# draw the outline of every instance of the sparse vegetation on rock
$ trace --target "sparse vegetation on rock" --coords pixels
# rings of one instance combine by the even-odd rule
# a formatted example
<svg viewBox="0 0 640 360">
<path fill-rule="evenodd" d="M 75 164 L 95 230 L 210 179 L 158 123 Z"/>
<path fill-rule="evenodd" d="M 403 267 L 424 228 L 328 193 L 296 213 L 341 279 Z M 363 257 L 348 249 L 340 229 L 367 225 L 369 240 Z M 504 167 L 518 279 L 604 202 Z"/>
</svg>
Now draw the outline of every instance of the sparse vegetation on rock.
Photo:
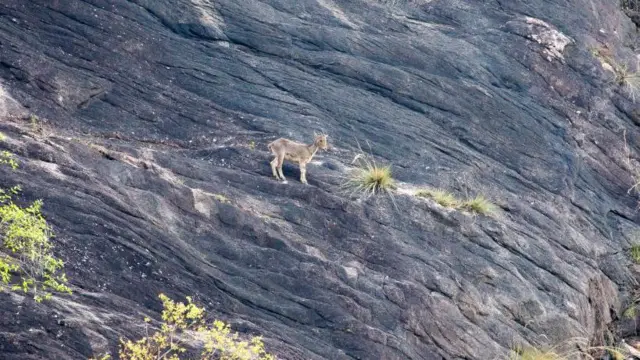
<svg viewBox="0 0 640 360">
<path fill-rule="evenodd" d="M 266 352 L 261 337 L 253 337 L 249 340 L 243 340 L 238 333 L 232 332 L 229 325 L 219 320 L 207 323 L 205 310 L 193 303 L 191 298 L 187 296 L 187 303 L 177 302 L 160 293 L 159 297 L 163 304 L 162 321 L 158 327 L 151 326 L 151 318 L 144 318 L 147 336 L 137 340 L 121 339 L 119 354 L 120 360 L 177 360 L 186 358 L 184 354 L 189 346 L 199 342 L 203 345 L 198 360 L 218 359 L 223 360 L 275 360 L 276 357 Z M 93 359 L 105 360 L 110 358 L 110 354 L 103 354 Z"/>
<path fill-rule="evenodd" d="M 136 341 L 131 315 L 148 309 L 160 289 L 196 294 L 225 316 L 247 319 L 278 348 L 278 354 L 287 359 L 503 359 L 508 353 L 512 333 L 525 343 L 561 341 L 565 337 L 586 336 L 605 343 L 603 332 L 614 332 L 627 290 L 637 286 L 636 266 L 623 266 L 630 246 L 623 233 L 639 224 L 638 205 L 623 193 L 640 179 L 621 163 L 621 129 L 628 129 L 629 147 L 635 155 L 640 144 L 640 110 L 627 94 L 639 41 L 637 29 L 616 1 L 447 1 L 397 0 L 398 7 L 381 6 L 380 1 L 254 0 L 178 1 L 4 0 L 0 2 L 0 128 L 11 139 L 0 147 L 15 152 L 21 169 L 2 173 L 0 188 L 22 184 L 26 196 L 11 196 L 16 205 L 28 207 L 27 199 L 44 199 L 46 219 L 64 241 L 65 270 L 82 294 L 55 300 L 56 318 L 39 310 L 47 307 L 0 293 L 0 357 L 75 359 L 91 355 L 95 346 L 115 353 L 120 335 Z M 313 186 L 282 186 L 270 178 L 271 155 L 263 145 L 280 136 L 293 138 L 322 126 L 338 146 L 318 166 L 308 165 Z M 378 171 L 350 183 L 349 190 L 377 201 L 349 201 L 341 186 L 349 174 L 351 139 L 367 138 L 375 148 Z M 462 188 L 500 202 L 501 222 L 461 215 L 466 195 Z M 404 184 L 439 184 L 456 195 L 435 200 L 405 196 Z M 595 44 L 606 44 L 621 67 L 608 72 L 586 49 Z M 9 272 L 16 285 L 20 274 Z M 30 123 L 30 113 L 41 117 Z"/>
<path fill-rule="evenodd" d="M 608 356 L 607 358 L 613 360 L 623 360 L 627 358 L 628 352 L 621 348 L 610 346 L 591 346 L 587 340 L 582 338 L 572 338 L 551 347 L 524 346 L 516 346 L 508 355 L 507 360 L 571 360 L 580 359 L 589 360 L 604 359 L 603 356 Z"/>
<path fill-rule="evenodd" d="M 622 316 L 627 319 L 635 320 L 637 316 L 637 310 L 638 302 L 640 299 L 636 299 L 623 311 Z"/>
<path fill-rule="evenodd" d="M 598 48 L 592 48 L 591 51 L 595 58 L 599 60 L 604 69 L 611 71 L 614 76 L 614 82 L 625 89 L 631 99 L 635 102 L 640 92 L 640 74 L 636 71 L 631 70 L 626 64 L 617 62 L 607 47 L 600 47 Z"/>
<path fill-rule="evenodd" d="M 37 302 L 52 297 L 52 292 L 71 293 L 71 289 L 67 285 L 66 276 L 63 272 L 64 263 L 53 254 L 53 244 L 51 240 L 53 233 L 51 228 L 41 213 L 42 201 L 38 200 L 26 207 L 20 206 L 13 201 L 13 197 L 21 191 L 19 185 L 6 189 L 0 188 L 0 289 L 31 293 Z M 3 163 L 9 165 L 13 171 L 19 166 L 11 153 L 2 153 Z"/>
<path fill-rule="evenodd" d="M 632 259 L 636 264 L 640 264 L 640 244 L 634 244 L 630 247 L 629 252 L 629 253 Z"/>
<path fill-rule="evenodd" d="M 496 206 L 482 195 L 478 195 L 471 199 L 464 201 L 461 205 L 461 207 L 468 210 L 479 214 L 488 215 L 494 213 L 496 210 Z"/>
<path fill-rule="evenodd" d="M 463 209 L 477 214 L 490 215 L 496 212 L 497 208 L 492 202 L 482 195 L 478 195 L 473 198 L 464 200 L 459 199 L 452 193 L 442 189 L 431 189 L 427 188 L 418 190 L 414 193 L 415 196 L 429 198 L 433 200 L 438 204 L 446 208 L 455 209 Z"/>
<path fill-rule="evenodd" d="M 344 186 L 352 191 L 353 194 L 361 195 L 366 198 L 381 193 L 389 193 L 396 188 L 396 184 L 392 174 L 391 166 L 379 166 L 374 159 L 362 153 L 356 156 L 352 162 L 357 164 L 356 168 L 351 171 Z"/>
<path fill-rule="evenodd" d="M 458 208 L 461 202 L 456 198 L 454 194 L 442 189 L 421 189 L 416 191 L 415 195 L 421 197 L 430 198 L 440 205 L 447 208 Z"/>
</svg>

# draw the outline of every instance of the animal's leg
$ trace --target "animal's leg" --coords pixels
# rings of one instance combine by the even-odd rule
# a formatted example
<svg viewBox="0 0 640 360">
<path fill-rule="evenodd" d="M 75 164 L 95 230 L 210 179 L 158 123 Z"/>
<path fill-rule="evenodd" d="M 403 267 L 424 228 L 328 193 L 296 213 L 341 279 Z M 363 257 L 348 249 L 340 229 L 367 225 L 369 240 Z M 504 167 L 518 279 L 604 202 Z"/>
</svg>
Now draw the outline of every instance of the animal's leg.
<svg viewBox="0 0 640 360">
<path fill-rule="evenodd" d="M 278 164 L 278 157 L 276 156 L 270 163 L 273 175 L 276 179 L 279 179 L 279 176 L 277 172 L 276 168 Z"/>
<path fill-rule="evenodd" d="M 277 165 L 277 169 L 281 179 L 282 180 L 285 182 L 286 182 L 286 178 L 284 176 L 282 171 L 282 167 L 284 162 L 284 155 L 286 154 L 282 153 L 284 154 L 279 155 L 277 159 L 278 161 Z"/>
<path fill-rule="evenodd" d="M 306 177 L 306 164 L 304 163 L 300 163 L 300 181 L 304 184 L 308 184 Z"/>
</svg>

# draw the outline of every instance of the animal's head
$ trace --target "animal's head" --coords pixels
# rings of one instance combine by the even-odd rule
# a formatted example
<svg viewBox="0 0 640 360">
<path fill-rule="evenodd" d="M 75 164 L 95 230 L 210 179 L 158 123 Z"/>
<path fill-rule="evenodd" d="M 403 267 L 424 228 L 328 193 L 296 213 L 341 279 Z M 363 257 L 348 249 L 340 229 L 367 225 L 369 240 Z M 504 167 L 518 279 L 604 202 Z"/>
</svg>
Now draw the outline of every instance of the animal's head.
<svg viewBox="0 0 640 360">
<path fill-rule="evenodd" d="M 315 135 L 314 143 L 317 147 L 323 150 L 326 150 L 328 147 L 328 143 L 327 139 L 328 135 L 325 134 Z"/>
</svg>

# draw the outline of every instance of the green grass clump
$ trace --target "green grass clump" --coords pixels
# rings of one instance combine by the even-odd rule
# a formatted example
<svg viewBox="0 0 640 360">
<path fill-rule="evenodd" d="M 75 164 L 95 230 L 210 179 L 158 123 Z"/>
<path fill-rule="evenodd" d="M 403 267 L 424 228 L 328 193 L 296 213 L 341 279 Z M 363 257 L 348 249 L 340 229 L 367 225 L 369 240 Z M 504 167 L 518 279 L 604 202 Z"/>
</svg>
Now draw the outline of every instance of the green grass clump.
<svg viewBox="0 0 640 360">
<path fill-rule="evenodd" d="M 458 208 L 461 202 L 451 193 L 441 189 L 423 189 L 418 191 L 414 194 L 417 196 L 430 198 L 440 205 L 444 207 L 451 208 Z"/>
<path fill-rule="evenodd" d="M 633 244 L 630 249 L 629 252 L 631 257 L 635 263 L 640 264 L 640 244 Z"/>
<path fill-rule="evenodd" d="M 478 194 L 475 198 L 468 200 L 461 204 L 461 207 L 473 212 L 480 214 L 487 215 L 493 213 L 497 210 L 495 205 L 483 196 Z"/>
<path fill-rule="evenodd" d="M 358 161 L 358 167 L 352 171 L 346 183 L 346 187 L 350 188 L 356 193 L 360 193 L 367 197 L 381 193 L 389 193 L 396 188 L 395 180 L 393 178 L 391 168 L 390 166 L 378 166 L 374 160 L 367 159 L 364 154 L 359 154 L 354 160 L 354 162 Z"/>
</svg>

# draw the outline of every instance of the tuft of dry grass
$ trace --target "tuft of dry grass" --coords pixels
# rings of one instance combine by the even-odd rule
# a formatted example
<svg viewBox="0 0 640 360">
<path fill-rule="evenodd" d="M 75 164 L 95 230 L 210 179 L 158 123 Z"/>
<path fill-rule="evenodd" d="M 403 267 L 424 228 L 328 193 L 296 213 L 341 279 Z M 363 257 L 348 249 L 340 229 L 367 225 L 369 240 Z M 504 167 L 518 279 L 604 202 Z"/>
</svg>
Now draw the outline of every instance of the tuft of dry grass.
<svg viewBox="0 0 640 360">
<path fill-rule="evenodd" d="M 508 360 L 565 360 L 566 358 L 560 355 L 553 351 L 547 351 L 532 347 L 527 348 L 519 349 L 511 353 Z"/>
<path fill-rule="evenodd" d="M 629 188 L 627 192 L 628 194 L 635 193 L 636 195 L 640 195 L 640 167 L 635 159 L 632 161 L 632 156 L 626 138 L 626 130 L 627 129 L 623 130 L 624 150 L 624 162 L 631 174 L 633 181 L 633 185 Z M 640 206 L 640 202 L 638 205 Z"/>
<path fill-rule="evenodd" d="M 420 189 L 414 193 L 415 196 L 429 198 L 433 200 L 438 204 L 446 208 L 466 210 L 478 214 L 489 215 L 493 214 L 497 211 L 497 207 L 490 201 L 482 195 L 478 195 L 474 198 L 465 200 L 461 200 L 457 198 L 452 193 L 442 189 Z"/>
<path fill-rule="evenodd" d="M 496 206 L 482 195 L 478 195 L 474 198 L 466 201 L 462 203 L 461 207 L 476 213 L 486 215 L 491 214 L 496 212 L 497 208 Z"/>
<path fill-rule="evenodd" d="M 439 189 L 422 189 L 417 191 L 416 191 L 415 195 L 421 197 L 425 197 L 433 199 L 437 203 L 442 206 L 448 208 L 458 208 L 461 202 L 451 193 L 445 190 Z"/>
<path fill-rule="evenodd" d="M 614 76 L 614 82 L 624 88 L 634 103 L 639 94 L 640 96 L 640 73 L 630 70 L 626 64 L 621 64 L 616 61 L 613 56 L 610 49 L 606 47 L 596 47 L 591 49 L 591 52 L 594 57 L 599 60 L 603 68 L 607 69 L 613 72 Z"/>
<path fill-rule="evenodd" d="M 221 194 L 217 194 L 216 193 L 212 194 L 215 200 L 216 200 L 219 202 L 227 204 L 232 202 L 227 197 Z"/>
<path fill-rule="evenodd" d="M 613 69 L 617 69 L 615 75 L 615 81 L 626 90 L 632 101 L 636 103 L 636 99 L 640 93 L 640 75 L 636 72 L 630 71 L 626 65 L 623 65 Z"/>
<path fill-rule="evenodd" d="M 382 193 L 389 193 L 397 187 L 393 178 L 390 166 L 378 166 L 373 158 L 369 158 L 363 153 L 359 153 L 354 159 L 352 163 L 358 163 L 358 165 L 350 174 L 344 186 L 350 188 L 355 193 L 359 193 L 367 197 Z"/>
<path fill-rule="evenodd" d="M 589 341 L 583 338 L 572 338 L 555 346 L 546 348 L 531 346 L 525 347 L 517 346 L 510 351 L 507 360 L 565 360 L 584 359 L 591 360 L 600 359 L 606 352 L 612 359 L 619 360 L 624 360 L 628 352 L 618 347 L 608 346 L 593 346 L 589 344 Z"/>
<path fill-rule="evenodd" d="M 629 252 L 630 255 L 633 260 L 636 264 L 640 264 L 640 244 L 633 244 L 630 249 Z"/>
</svg>

